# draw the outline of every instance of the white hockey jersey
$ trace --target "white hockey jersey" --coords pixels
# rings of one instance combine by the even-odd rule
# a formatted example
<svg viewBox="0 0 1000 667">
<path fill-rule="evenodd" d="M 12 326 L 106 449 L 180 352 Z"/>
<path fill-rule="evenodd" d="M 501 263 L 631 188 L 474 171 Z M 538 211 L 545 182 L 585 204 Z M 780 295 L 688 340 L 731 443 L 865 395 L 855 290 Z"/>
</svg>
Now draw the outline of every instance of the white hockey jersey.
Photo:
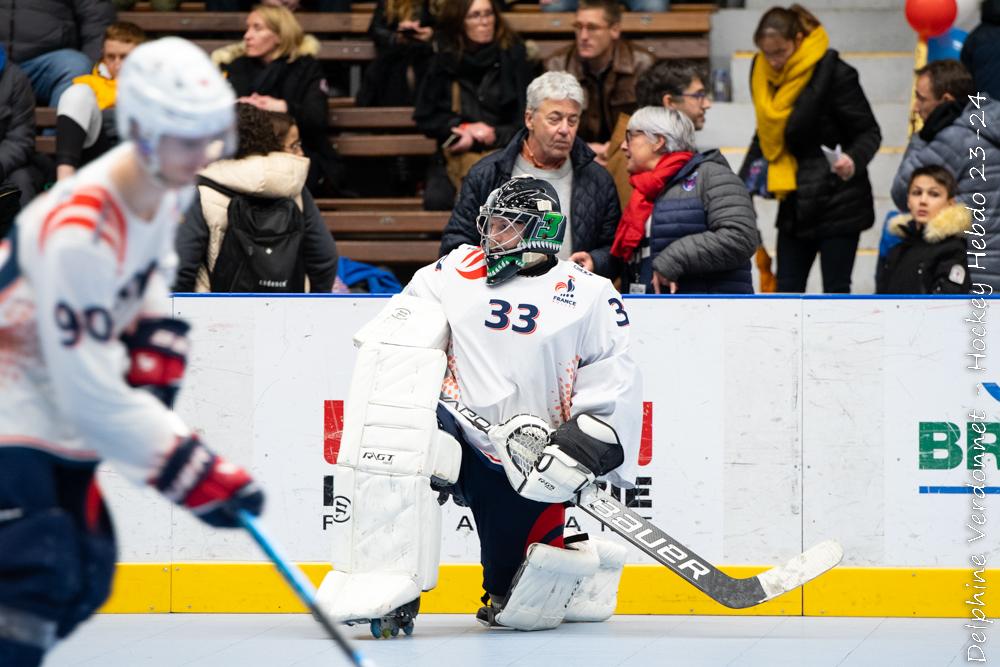
<svg viewBox="0 0 1000 667">
<path fill-rule="evenodd" d="M 554 429 L 578 413 L 589 413 L 613 425 L 625 450 L 625 463 L 606 477 L 615 485 L 631 487 L 636 476 L 642 414 L 640 373 L 629 355 L 629 319 L 620 295 L 607 279 L 594 275 L 574 263 L 562 261 L 541 276 L 518 276 L 497 286 L 486 286 L 485 255 L 480 247 L 463 245 L 433 264 L 419 270 L 404 292 L 441 303 L 451 328 L 447 370 L 442 392 L 460 401 L 495 425 L 521 413 L 546 418 Z M 491 461 L 499 464 L 492 445 L 483 433 L 457 415 L 465 437 Z"/>
<path fill-rule="evenodd" d="M 118 336 L 141 315 L 169 316 L 169 285 L 176 262 L 172 243 L 190 191 L 168 192 L 152 220 L 143 220 L 128 210 L 109 178 L 110 168 L 132 144 L 120 145 L 34 201 L 19 216 L 12 232 L 0 245 L 0 446 L 32 446 L 66 459 L 82 461 L 112 459 L 119 471 L 139 483 L 150 478 L 176 440 L 191 433 L 178 417 L 147 392 L 129 387 L 124 379 L 128 356 Z"/>
</svg>

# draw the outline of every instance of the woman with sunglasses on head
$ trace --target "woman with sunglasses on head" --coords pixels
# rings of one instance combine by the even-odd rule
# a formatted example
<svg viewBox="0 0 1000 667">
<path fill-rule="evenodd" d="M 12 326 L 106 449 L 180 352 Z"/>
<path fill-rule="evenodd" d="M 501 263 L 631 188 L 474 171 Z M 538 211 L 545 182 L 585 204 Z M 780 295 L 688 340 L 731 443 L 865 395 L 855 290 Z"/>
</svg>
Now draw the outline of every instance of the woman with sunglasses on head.
<svg viewBox="0 0 1000 667">
<path fill-rule="evenodd" d="M 773 7 L 763 14 L 753 38 L 759 50 L 751 67 L 750 85 L 757 118 L 757 130 L 740 172 L 745 183 L 750 179 L 753 166 L 766 164 L 766 191 L 781 201 L 777 217 L 777 292 L 804 292 L 813 260 L 820 254 L 824 292 L 849 294 L 853 266 L 860 233 L 874 224 L 874 201 L 867 169 L 881 142 L 880 131 L 855 69 L 841 60 L 836 50 L 829 49 L 829 39 L 823 26 L 810 12 L 796 4 L 789 8 Z"/>
</svg>

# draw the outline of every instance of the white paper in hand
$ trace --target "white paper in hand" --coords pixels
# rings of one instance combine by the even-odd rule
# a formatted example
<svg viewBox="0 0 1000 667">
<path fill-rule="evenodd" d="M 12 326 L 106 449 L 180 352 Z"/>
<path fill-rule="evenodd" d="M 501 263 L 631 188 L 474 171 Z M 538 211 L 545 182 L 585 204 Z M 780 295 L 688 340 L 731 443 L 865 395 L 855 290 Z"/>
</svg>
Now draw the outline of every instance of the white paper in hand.
<svg viewBox="0 0 1000 667">
<path fill-rule="evenodd" d="M 842 148 L 840 144 L 837 144 L 835 148 L 832 149 L 824 145 L 821 145 L 821 149 L 829 164 L 832 172 L 834 164 L 842 157 Z"/>
</svg>

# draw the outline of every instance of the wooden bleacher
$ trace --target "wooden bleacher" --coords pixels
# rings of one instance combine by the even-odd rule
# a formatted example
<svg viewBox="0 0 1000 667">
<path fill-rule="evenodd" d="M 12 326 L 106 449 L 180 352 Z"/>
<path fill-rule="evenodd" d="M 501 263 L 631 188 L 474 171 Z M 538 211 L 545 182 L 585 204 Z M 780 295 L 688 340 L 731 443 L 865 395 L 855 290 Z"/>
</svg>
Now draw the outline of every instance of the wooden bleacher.
<svg viewBox="0 0 1000 667">
<path fill-rule="evenodd" d="M 326 224 L 336 238 L 341 254 L 359 261 L 389 265 L 402 271 L 400 277 L 405 279 L 409 270 L 437 259 L 441 233 L 450 213 L 422 211 L 420 197 L 405 196 L 388 198 L 316 199 Z M 431 156 L 437 151 L 436 142 L 417 132 L 410 107 L 368 109 L 354 107 L 352 97 L 330 98 L 329 111 L 331 141 L 338 152 L 347 159 L 400 156 Z M 660 59 L 708 59 L 710 19 L 714 4 L 674 4 L 668 13 L 624 13 L 622 22 L 623 36 Z M 135 22 L 152 36 L 182 35 L 209 52 L 241 40 L 245 27 L 245 14 L 206 12 L 202 2 L 182 2 L 178 12 L 156 12 L 141 1 L 134 11 L 117 13 L 119 20 Z M 352 69 L 352 89 L 360 79 L 360 68 L 375 57 L 374 45 L 366 36 L 375 3 L 354 3 L 351 13 L 298 13 L 299 20 L 320 42 L 319 60 L 347 63 Z M 532 43 L 541 59 L 572 43 L 574 13 L 541 13 L 536 5 L 516 5 L 503 16 L 513 28 Z M 55 110 L 42 107 L 36 110 L 36 123 L 39 128 L 55 127 Z M 36 148 L 43 153 L 55 153 L 55 138 L 51 136 L 36 137 Z"/>
<path fill-rule="evenodd" d="M 426 265 L 438 259 L 441 233 L 450 216 L 449 212 L 427 211 L 323 211 L 324 222 L 336 238 L 340 254 L 355 260 L 372 263 Z"/>
<path fill-rule="evenodd" d="M 695 5 L 660 13 L 624 13 L 622 22 L 623 34 L 659 58 L 708 58 L 711 6 Z M 208 52 L 240 40 L 245 27 L 245 15 L 241 13 L 192 11 L 170 12 L 132 11 L 118 13 L 119 20 L 134 22 L 153 36 L 176 34 L 189 38 Z M 375 57 L 374 45 L 365 37 L 371 18 L 370 13 L 299 13 L 299 19 L 320 41 L 319 59 L 363 64 Z M 509 12 L 504 16 L 513 29 L 536 43 L 540 57 L 544 58 L 571 42 L 574 13 L 527 13 Z M 232 33 L 230 38 L 219 37 L 219 33 Z"/>
</svg>

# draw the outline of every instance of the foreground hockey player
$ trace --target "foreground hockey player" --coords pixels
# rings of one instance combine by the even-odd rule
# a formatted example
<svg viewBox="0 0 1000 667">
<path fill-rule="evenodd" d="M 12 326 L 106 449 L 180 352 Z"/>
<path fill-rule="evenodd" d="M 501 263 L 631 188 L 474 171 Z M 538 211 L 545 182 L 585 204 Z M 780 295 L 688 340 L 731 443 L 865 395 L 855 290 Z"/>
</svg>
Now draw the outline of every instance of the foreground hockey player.
<svg viewBox="0 0 1000 667">
<path fill-rule="evenodd" d="M 187 324 L 171 318 L 168 286 L 172 280 L 174 234 L 198 171 L 233 148 L 234 94 L 202 51 L 187 42 L 173 37 L 139 46 L 126 61 L 118 81 L 118 129 L 125 142 L 33 202 L 0 245 L 0 649 L 0 665 L 22 667 L 40 664 L 45 651 L 90 615 L 108 597 L 116 552 L 111 523 L 94 478 L 97 461 L 105 459 L 135 483 L 149 484 L 214 527 L 237 527 L 237 508 L 260 514 L 264 496 L 245 471 L 212 453 L 170 409 L 185 366 Z"/>
<path fill-rule="evenodd" d="M 375 637 L 412 631 L 421 593 L 436 586 L 440 539 L 440 512 L 435 489 L 447 489 L 458 503 L 471 508 L 480 540 L 485 605 L 476 616 L 485 624 L 528 630 L 553 628 L 565 620 L 602 621 L 613 613 L 626 547 L 580 535 L 564 539 L 564 502 L 596 478 L 631 487 L 636 469 L 641 413 L 640 378 L 629 354 L 629 319 L 620 296 L 609 281 L 556 257 L 568 225 L 553 187 L 542 179 L 514 178 L 492 193 L 478 216 L 482 246 L 463 245 L 417 273 L 406 289 L 354 337 L 360 349 L 347 402 L 341 448 L 335 475 L 337 493 L 350 499 L 351 517 L 334 532 L 334 569 L 322 583 L 317 602 L 337 621 L 370 622 Z M 505 441 L 511 433 L 538 425 L 552 430 L 542 455 L 533 466 L 513 465 Z M 495 426 L 488 436 L 458 415 L 470 409 Z"/>
</svg>

